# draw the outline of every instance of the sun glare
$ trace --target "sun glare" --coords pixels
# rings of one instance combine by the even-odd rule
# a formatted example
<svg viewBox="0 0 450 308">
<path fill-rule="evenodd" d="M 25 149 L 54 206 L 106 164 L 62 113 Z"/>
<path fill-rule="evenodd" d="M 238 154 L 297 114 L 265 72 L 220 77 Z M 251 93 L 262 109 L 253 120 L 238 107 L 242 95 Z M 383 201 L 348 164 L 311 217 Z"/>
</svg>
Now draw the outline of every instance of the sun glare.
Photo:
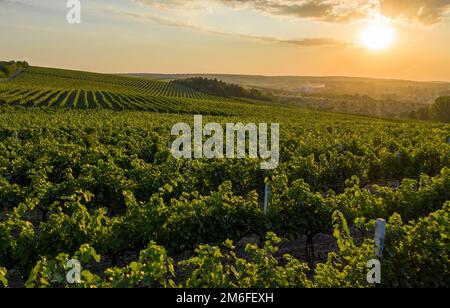
<svg viewBox="0 0 450 308">
<path fill-rule="evenodd" d="M 363 46 L 371 50 L 376 51 L 381 51 L 390 48 L 394 44 L 396 37 L 396 30 L 388 24 L 379 22 L 377 22 L 368 24 L 361 32 L 360 35 L 360 41 Z"/>
</svg>

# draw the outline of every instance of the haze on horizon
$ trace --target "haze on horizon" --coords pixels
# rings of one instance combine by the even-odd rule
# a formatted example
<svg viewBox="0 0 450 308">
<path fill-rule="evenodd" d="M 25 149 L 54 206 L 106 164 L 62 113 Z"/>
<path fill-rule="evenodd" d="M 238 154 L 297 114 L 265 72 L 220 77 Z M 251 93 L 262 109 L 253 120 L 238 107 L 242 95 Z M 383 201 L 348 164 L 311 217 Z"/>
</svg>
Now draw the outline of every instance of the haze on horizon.
<svg viewBox="0 0 450 308">
<path fill-rule="evenodd" d="M 4 60 L 12 59 L 29 61 L 33 65 L 112 73 L 171 73 L 234 74 L 284 76 L 349 76 L 428 81 L 450 81 L 450 0 L 296 0 L 82 0 L 82 24 L 72 26 L 66 22 L 66 0 L 0 0 L 0 58 Z"/>
</svg>

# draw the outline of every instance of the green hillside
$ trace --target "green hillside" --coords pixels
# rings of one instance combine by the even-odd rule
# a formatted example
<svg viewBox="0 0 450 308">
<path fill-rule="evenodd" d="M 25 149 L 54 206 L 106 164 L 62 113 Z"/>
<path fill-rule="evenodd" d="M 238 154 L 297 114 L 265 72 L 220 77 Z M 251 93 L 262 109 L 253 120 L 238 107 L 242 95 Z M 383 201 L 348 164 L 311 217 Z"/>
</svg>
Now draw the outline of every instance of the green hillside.
<svg viewBox="0 0 450 308">
<path fill-rule="evenodd" d="M 167 82 L 120 76 L 49 68 L 31 67 L 12 80 L 0 84 L 0 100 L 5 104 L 30 107 L 60 107 L 80 109 L 142 110 L 160 112 L 189 113 L 220 114 L 233 114 L 237 104 L 243 103 L 228 99 L 216 97 L 204 94 L 181 85 Z"/>
<path fill-rule="evenodd" d="M 428 108 L 438 97 L 450 95 L 450 82 L 422 82 L 414 81 L 348 77 L 275 76 L 207 74 L 132 74 L 126 76 L 132 76 L 154 80 L 177 80 L 196 77 L 203 77 L 215 79 L 268 93 L 282 103 L 310 109 L 331 112 L 339 112 L 372 116 L 377 117 L 397 118 L 402 119 L 409 118 L 419 110 Z"/>
<path fill-rule="evenodd" d="M 129 76 L 133 76 L 155 80 L 167 80 L 182 79 L 194 77 L 199 77 L 216 78 L 225 82 L 234 83 L 245 86 L 268 89 L 272 89 L 278 93 L 282 93 L 292 95 L 308 93 L 313 93 L 325 95 L 355 95 L 368 96 L 374 99 L 384 99 L 388 98 L 405 102 L 413 102 L 425 104 L 431 103 L 439 96 L 448 95 L 450 92 L 450 82 L 425 82 L 402 80 L 379 79 L 354 77 L 341 77 L 337 76 L 333 77 L 297 76 L 270 76 L 248 75 L 206 74 L 129 74 Z"/>
</svg>

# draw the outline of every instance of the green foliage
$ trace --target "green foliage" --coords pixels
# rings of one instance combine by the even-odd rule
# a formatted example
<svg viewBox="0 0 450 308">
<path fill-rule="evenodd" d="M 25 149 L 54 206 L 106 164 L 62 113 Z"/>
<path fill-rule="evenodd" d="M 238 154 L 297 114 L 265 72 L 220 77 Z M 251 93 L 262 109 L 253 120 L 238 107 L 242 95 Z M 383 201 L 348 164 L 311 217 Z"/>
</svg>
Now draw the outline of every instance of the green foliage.
<svg viewBox="0 0 450 308">
<path fill-rule="evenodd" d="M 101 286 L 105 287 L 125 288 L 136 287 L 176 287 L 174 280 L 175 274 L 174 269 L 173 260 L 167 256 L 166 250 L 162 247 L 155 244 L 155 242 L 150 242 L 147 249 L 141 251 L 139 259 L 137 262 L 133 262 L 123 268 L 113 268 L 109 269 L 104 273 L 109 277 L 106 283 Z"/>
<path fill-rule="evenodd" d="M 446 220 L 432 219 L 450 198 L 450 126 L 441 123 L 395 122 L 342 115 L 310 112 L 281 108 L 273 109 L 254 104 L 253 109 L 238 109 L 239 116 L 211 116 L 206 119 L 211 122 L 272 122 L 281 124 L 281 163 L 277 170 L 264 172 L 259 169 L 259 160 L 206 160 L 186 161 L 173 159 L 168 148 L 173 123 L 192 121 L 192 116 L 164 113 L 61 110 L 0 107 L 0 265 L 11 271 L 18 271 L 29 280 L 29 287 L 64 286 L 64 262 L 84 247 L 87 255 L 102 255 L 106 265 L 99 266 L 94 257 L 83 265 L 83 286 L 87 287 L 216 285 L 233 286 L 310 286 L 314 283 L 303 278 L 307 274 L 318 277 L 313 285 L 328 286 L 365 287 L 362 263 L 372 254 L 373 243 L 369 240 L 357 245 L 347 232 L 342 217 L 354 228 L 353 222 L 400 215 L 405 222 L 398 232 L 387 232 L 397 238 L 385 248 L 394 252 L 392 258 L 386 255 L 385 285 L 408 286 L 407 280 L 417 281 L 414 285 L 432 285 L 432 275 L 437 275 L 437 286 L 447 285 L 444 278 L 447 240 Z M 321 233 L 330 234 L 334 226 L 340 247 L 316 272 L 307 270 L 301 260 L 281 256 L 274 248 L 277 241 L 272 236 L 264 249 L 250 244 L 244 255 L 230 243 L 215 247 L 228 239 L 234 242 L 253 234 L 263 237 L 269 231 L 286 238 L 296 239 Z M 267 216 L 261 210 L 265 180 L 269 183 L 272 193 Z M 182 266 L 168 258 L 195 249 L 198 253 L 191 259 L 186 257 Z M 129 263 L 127 256 L 136 256 L 147 248 L 148 256 Z M 420 255 L 426 256 L 429 270 L 417 272 L 425 264 Z M 389 187 L 387 178 L 399 181 L 397 187 Z M 412 266 L 401 264 L 410 257 Z M 208 271 L 218 273 L 217 277 L 208 276 Z M 417 234 L 434 234 L 430 239 Z M 343 215 L 333 214 L 337 209 Z"/>
<path fill-rule="evenodd" d="M 132 262 L 124 267 L 114 267 L 106 269 L 100 276 L 92 273 L 89 269 L 99 262 L 100 258 L 90 246 L 84 244 L 72 259 L 80 260 L 82 266 L 81 281 L 73 285 L 68 284 L 66 280 L 68 254 L 60 253 L 55 259 L 49 260 L 43 258 L 39 261 L 31 272 L 25 287 L 32 288 L 63 287 L 71 287 L 94 288 L 98 287 L 109 288 L 156 287 L 214 287 L 247 288 L 256 287 L 260 288 L 275 287 L 312 287 L 313 283 L 307 278 L 308 267 L 303 263 L 289 255 L 285 255 L 281 262 L 273 255 L 279 250 L 276 246 L 281 240 L 270 232 L 267 236 L 264 248 L 259 248 L 255 245 L 247 245 L 245 250 L 248 258 L 238 257 L 233 241 L 228 240 L 222 244 L 224 252 L 219 248 L 207 245 L 199 246 L 195 251 L 195 256 L 187 260 L 174 264 L 173 260 L 167 256 L 166 250 L 150 241 L 147 248 L 141 251 L 138 260 Z"/>
<path fill-rule="evenodd" d="M 23 268 L 29 265 L 33 262 L 34 254 L 36 251 L 36 234 L 32 224 L 30 222 L 23 220 L 19 217 L 18 211 L 15 210 L 8 219 L 0 222 L 0 256 L 1 264 L 14 264 L 15 267 L 19 268 Z"/>
<path fill-rule="evenodd" d="M 372 240 L 367 240 L 359 247 L 355 244 L 346 221 L 342 213 L 338 211 L 333 213 L 334 236 L 337 240 L 338 252 L 332 252 L 328 255 L 328 259 L 326 263 L 318 264 L 315 275 L 315 282 L 318 287 L 327 288 L 358 288 L 367 287 L 367 269 L 366 265 L 369 260 L 374 258 L 374 244 Z"/>
<path fill-rule="evenodd" d="M 374 258 L 374 243 L 372 239 L 364 239 L 362 243 L 357 245 L 351 234 L 347 221 L 339 211 L 335 211 L 332 218 L 333 228 L 338 250 L 329 253 L 326 263 L 319 263 L 313 271 L 313 278 L 309 278 L 311 272 L 306 264 L 289 255 L 279 256 L 277 245 L 282 241 L 273 232 L 267 233 L 264 247 L 260 248 L 253 244 L 247 244 L 244 251 L 238 251 L 232 240 L 226 240 L 221 246 L 201 245 L 196 248 L 194 256 L 178 262 L 169 257 L 165 249 L 151 241 L 146 248 L 140 252 L 138 260 L 134 261 L 123 267 L 112 267 L 104 270 L 102 274 L 93 274 L 93 270 L 100 272 L 95 266 L 100 262 L 100 257 L 90 245 L 82 245 L 72 258 L 80 261 L 82 265 L 81 282 L 70 286 L 65 279 L 67 271 L 66 265 L 69 258 L 68 254 L 62 253 L 50 261 L 45 257 L 38 261 L 30 275 L 25 287 L 34 288 L 58 287 L 107 288 L 155 287 L 220 288 L 364 288 L 374 286 L 367 284 L 367 262 Z M 382 286 L 407 287 L 448 287 L 449 263 L 449 255 L 450 201 L 442 209 L 416 222 L 404 225 L 399 215 L 395 214 L 389 219 L 387 239 L 385 245 L 385 257 L 382 261 Z M 363 219 L 356 224 L 361 228 L 373 229 L 374 221 L 365 224 Z"/>
<path fill-rule="evenodd" d="M 0 283 L 4 284 L 3 285 L 3 287 L 8 287 L 8 280 L 6 279 L 7 271 L 5 268 L 0 267 Z"/>
<path fill-rule="evenodd" d="M 60 251 L 64 249 L 71 252 L 84 243 L 92 243 L 99 247 L 104 251 L 109 246 L 111 233 L 111 229 L 114 219 L 107 216 L 107 209 L 101 208 L 97 209 L 91 213 L 83 203 L 91 201 L 92 195 L 81 192 L 76 195 L 69 198 L 72 200 L 61 205 L 53 204 L 52 214 L 50 214 L 48 220 L 40 224 L 42 246 L 46 247 L 47 253 L 54 251 Z M 56 237 L 60 241 L 55 241 Z"/>
<path fill-rule="evenodd" d="M 245 249 L 249 258 L 240 258 L 235 251 L 235 247 L 232 241 L 226 241 L 224 244 L 224 251 L 217 247 L 212 247 L 208 245 L 201 246 L 195 250 L 196 256 L 179 264 L 184 269 L 183 273 L 187 278 L 183 287 L 194 288 L 204 287 L 215 288 L 252 288 L 311 287 L 312 283 L 307 278 L 308 266 L 289 255 L 284 255 L 282 263 L 273 256 L 279 250 L 276 246 L 281 240 L 272 233 L 268 233 L 265 242 L 264 248 L 260 249 L 255 245 L 248 244 Z M 281 263 L 285 264 L 283 267 Z"/>
<path fill-rule="evenodd" d="M 49 260 L 45 257 L 43 257 L 37 262 L 35 267 L 31 271 L 28 279 L 25 284 L 25 288 L 38 288 L 61 287 L 67 286 L 66 274 L 69 269 L 67 267 L 68 261 L 71 259 L 79 260 L 82 267 L 93 262 L 100 263 L 100 257 L 93 248 L 86 244 L 81 246 L 72 258 L 69 258 L 69 255 L 65 253 L 61 253 L 53 259 Z M 81 282 L 76 286 L 90 288 L 95 287 L 101 281 L 99 277 L 93 274 L 88 270 L 84 270 L 80 273 Z"/>
<path fill-rule="evenodd" d="M 435 102 L 431 107 L 430 111 L 434 119 L 438 120 L 439 121 L 450 123 L 450 96 L 444 96 L 446 97 L 441 97 L 437 98 Z"/>
<path fill-rule="evenodd" d="M 269 101 L 273 99 L 271 96 L 264 94 L 260 91 L 256 89 L 247 89 L 240 86 L 236 84 L 227 83 L 217 79 L 211 79 L 200 77 L 192 77 L 194 78 L 180 79 L 176 79 L 171 83 L 182 85 L 195 90 L 208 94 L 216 96 L 225 97 L 234 97 L 256 99 Z"/>
<path fill-rule="evenodd" d="M 410 112 L 410 117 L 422 120 L 431 120 L 443 122 L 450 123 L 450 96 L 443 96 L 437 98 L 434 103 L 430 106 L 422 108 L 414 112 Z"/>
<path fill-rule="evenodd" d="M 399 215 L 394 215 L 389 221 L 386 246 L 386 255 L 383 265 L 383 269 L 387 273 L 384 277 L 384 285 L 390 287 L 414 287 L 425 288 L 448 287 L 450 274 L 450 202 L 447 202 L 443 208 L 425 217 L 419 219 L 417 223 L 413 222 L 405 225 Z"/>
<path fill-rule="evenodd" d="M 311 191 L 309 185 L 302 179 L 295 181 L 289 188 L 286 177 L 274 178 L 273 184 L 273 190 L 272 203 L 270 209 L 269 216 L 276 230 L 285 234 L 297 235 L 300 234 L 314 234 L 328 229 L 329 227 L 331 212 L 331 208 L 327 205 L 325 200 L 320 193 Z"/>
<path fill-rule="evenodd" d="M 24 61 L 7 61 L 9 62 L 4 61 L 0 61 L 0 78 L 4 78 L 12 76 L 18 69 L 25 69 L 29 67 L 28 63 Z"/>
<path fill-rule="evenodd" d="M 156 233 L 158 242 L 167 243 L 168 247 L 177 249 L 190 248 L 194 247 L 196 243 L 213 242 L 218 242 L 228 239 L 226 238 L 238 239 L 247 234 L 264 230 L 264 219 L 258 205 L 257 195 L 251 193 L 244 198 L 233 195 L 230 182 L 225 182 L 219 187 L 217 192 L 212 192 L 209 197 L 196 196 L 196 197 L 185 195 L 179 200 L 172 199 L 166 222 L 162 227 L 163 232 Z"/>
</svg>

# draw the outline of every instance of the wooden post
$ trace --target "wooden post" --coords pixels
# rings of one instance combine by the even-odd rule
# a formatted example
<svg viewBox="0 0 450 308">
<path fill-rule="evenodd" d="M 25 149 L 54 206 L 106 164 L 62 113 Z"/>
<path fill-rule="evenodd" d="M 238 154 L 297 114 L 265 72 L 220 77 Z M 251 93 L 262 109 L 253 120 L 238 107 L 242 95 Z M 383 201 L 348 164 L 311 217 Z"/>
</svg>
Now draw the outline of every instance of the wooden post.
<svg viewBox="0 0 450 308">
<path fill-rule="evenodd" d="M 376 223 L 375 234 L 375 253 L 378 258 L 383 258 L 384 240 L 385 240 L 386 232 L 386 221 L 383 219 L 377 219 Z"/>
<path fill-rule="evenodd" d="M 267 214 L 268 209 L 269 205 L 270 193 L 270 185 L 271 184 L 267 183 L 265 185 L 265 189 L 264 206 L 264 214 Z"/>
</svg>

